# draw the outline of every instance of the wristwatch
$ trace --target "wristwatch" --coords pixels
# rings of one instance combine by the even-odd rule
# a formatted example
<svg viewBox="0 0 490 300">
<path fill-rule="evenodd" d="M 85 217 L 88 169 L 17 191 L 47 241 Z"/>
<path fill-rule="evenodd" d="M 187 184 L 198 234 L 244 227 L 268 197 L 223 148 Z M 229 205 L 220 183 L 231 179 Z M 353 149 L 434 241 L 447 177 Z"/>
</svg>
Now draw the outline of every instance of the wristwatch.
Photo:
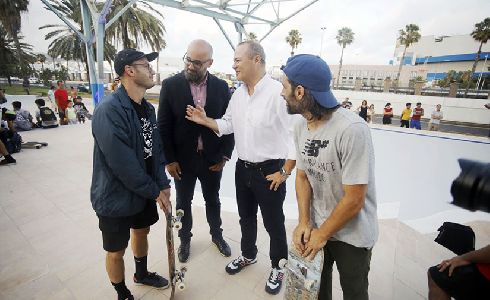
<svg viewBox="0 0 490 300">
<path fill-rule="evenodd" d="M 287 173 L 286 172 L 284 168 L 282 167 L 280 170 L 280 175 L 282 176 L 286 176 L 286 177 L 290 175 L 290 172 L 289 174 Z"/>
</svg>

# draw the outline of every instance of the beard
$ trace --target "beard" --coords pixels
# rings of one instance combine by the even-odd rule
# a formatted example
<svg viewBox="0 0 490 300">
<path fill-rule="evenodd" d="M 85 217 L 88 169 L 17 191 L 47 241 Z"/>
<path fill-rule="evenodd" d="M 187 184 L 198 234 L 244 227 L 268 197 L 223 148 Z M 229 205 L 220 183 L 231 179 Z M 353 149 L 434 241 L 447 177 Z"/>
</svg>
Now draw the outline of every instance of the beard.
<svg viewBox="0 0 490 300">
<path fill-rule="evenodd" d="M 184 75 L 186 79 L 190 82 L 195 83 L 200 83 L 204 78 L 206 73 L 197 71 L 193 72 L 186 70 L 184 70 Z"/>
<path fill-rule="evenodd" d="M 305 106 L 305 101 L 298 102 L 294 100 L 294 96 L 292 95 L 291 95 L 286 99 L 286 103 L 287 109 L 288 114 L 302 114 L 307 111 L 306 104 Z"/>
</svg>

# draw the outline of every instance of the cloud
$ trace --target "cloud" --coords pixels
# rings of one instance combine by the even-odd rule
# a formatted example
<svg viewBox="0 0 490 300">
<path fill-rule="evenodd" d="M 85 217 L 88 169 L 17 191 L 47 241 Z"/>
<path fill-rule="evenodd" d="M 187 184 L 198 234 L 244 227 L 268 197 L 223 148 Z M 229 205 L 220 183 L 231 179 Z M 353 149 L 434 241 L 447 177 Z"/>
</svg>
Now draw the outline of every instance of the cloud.
<svg viewBox="0 0 490 300">
<path fill-rule="evenodd" d="M 399 29 L 410 23 L 418 24 L 422 35 L 445 35 L 468 34 L 473 30 L 474 24 L 486 18 L 490 9 L 490 0 L 449 1 L 441 0 L 428 1 L 416 0 L 372 0 L 368 1 L 356 0 L 320 0 L 284 23 L 273 31 L 262 43 L 267 54 L 269 66 L 283 64 L 290 54 L 290 46 L 284 41 L 290 29 L 298 29 L 302 35 L 303 41 L 295 52 L 319 54 L 321 45 L 322 30 L 320 28 L 325 26 L 322 56 L 329 64 L 338 64 L 341 50 L 335 39 L 338 29 L 345 26 L 349 27 L 355 32 L 355 41 L 344 50 L 344 64 L 386 64 L 392 58 Z M 165 16 L 164 23 L 167 31 L 166 35 L 167 47 L 160 55 L 171 57 L 181 57 L 185 52 L 188 43 L 195 38 L 207 39 L 214 47 L 214 62 L 212 70 L 232 73 L 233 50 L 232 49 L 214 21 L 210 18 L 172 8 L 155 5 Z M 41 0 L 31 0 L 28 13 L 23 18 L 22 30 L 27 42 L 33 45 L 36 52 L 46 52 L 49 42 L 44 40 L 44 32 L 40 32 L 37 28 L 47 23 L 62 23 L 53 13 L 44 10 Z M 280 12 L 288 12 L 294 4 L 297 8 L 311 0 L 281 2 Z M 232 23 L 223 21 L 222 23 L 233 42 L 238 42 L 238 37 Z M 250 30 L 260 37 L 268 31 L 267 27 L 250 26 Z M 273 14 L 272 5 L 265 4 L 259 15 Z"/>
</svg>

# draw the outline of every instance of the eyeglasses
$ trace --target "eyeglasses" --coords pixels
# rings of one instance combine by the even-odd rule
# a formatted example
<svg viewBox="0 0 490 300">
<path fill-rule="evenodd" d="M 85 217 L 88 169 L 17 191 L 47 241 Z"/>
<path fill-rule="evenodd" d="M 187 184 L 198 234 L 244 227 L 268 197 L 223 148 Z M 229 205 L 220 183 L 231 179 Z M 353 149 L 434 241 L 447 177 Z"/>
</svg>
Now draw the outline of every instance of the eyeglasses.
<svg viewBox="0 0 490 300">
<path fill-rule="evenodd" d="M 153 69 L 151 65 L 149 64 L 132 64 L 129 66 L 143 66 L 147 69 L 149 70 L 147 71 L 152 71 Z"/>
<path fill-rule="evenodd" d="M 183 62 L 186 64 L 191 64 L 196 68 L 200 69 L 203 65 L 211 60 L 212 59 L 208 59 L 204 61 L 197 60 L 193 60 L 188 57 L 186 52 L 186 54 L 183 57 Z"/>
</svg>

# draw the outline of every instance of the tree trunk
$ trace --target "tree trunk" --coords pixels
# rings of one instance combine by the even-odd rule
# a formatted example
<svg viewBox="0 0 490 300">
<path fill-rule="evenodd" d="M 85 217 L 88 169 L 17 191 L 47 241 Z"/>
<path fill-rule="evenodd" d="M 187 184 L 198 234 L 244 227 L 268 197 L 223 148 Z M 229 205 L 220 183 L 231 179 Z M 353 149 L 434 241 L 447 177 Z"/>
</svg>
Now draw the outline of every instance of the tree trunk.
<svg viewBox="0 0 490 300">
<path fill-rule="evenodd" d="M 397 76 L 395 80 L 396 84 L 394 88 L 394 92 L 396 93 L 397 89 L 400 84 L 399 83 L 399 79 L 401 72 L 401 71 L 403 64 L 406 53 L 407 46 L 406 44 L 403 52 L 402 59 L 401 59 L 398 71 Z"/>
<path fill-rule="evenodd" d="M 122 37 L 123 45 L 124 49 L 131 48 L 131 43 L 128 35 L 127 28 L 127 23 L 128 22 L 124 23 L 123 29 L 121 33 L 122 33 Z"/>
<path fill-rule="evenodd" d="M 17 55 L 19 58 L 19 64 L 21 67 L 22 70 L 23 68 L 25 63 L 22 55 L 22 52 L 19 39 L 18 38 L 18 33 L 16 30 L 12 30 L 12 37 L 14 41 L 16 49 Z M 23 73 L 22 75 L 24 75 Z"/>
<path fill-rule="evenodd" d="M 481 42 L 473 65 L 472 68 L 468 84 L 465 90 L 464 96 L 466 99 L 468 93 L 471 81 L 472 81 L 473 75 L 476 69 L 476 67 L 480 58 L 481 51 L 483 43 L 484 42 Z"/>
<path fill-rule="evenodd" d="M 345 48 L 345 44 L 342 48 L 341 53 L 341 58 L 340 58 L 338 74 L 336 82 L 336 87 L 338 90 L 339 84 L 339 82 L 341 71 L 343 59 L 343 52 Z"/>
</svg>

